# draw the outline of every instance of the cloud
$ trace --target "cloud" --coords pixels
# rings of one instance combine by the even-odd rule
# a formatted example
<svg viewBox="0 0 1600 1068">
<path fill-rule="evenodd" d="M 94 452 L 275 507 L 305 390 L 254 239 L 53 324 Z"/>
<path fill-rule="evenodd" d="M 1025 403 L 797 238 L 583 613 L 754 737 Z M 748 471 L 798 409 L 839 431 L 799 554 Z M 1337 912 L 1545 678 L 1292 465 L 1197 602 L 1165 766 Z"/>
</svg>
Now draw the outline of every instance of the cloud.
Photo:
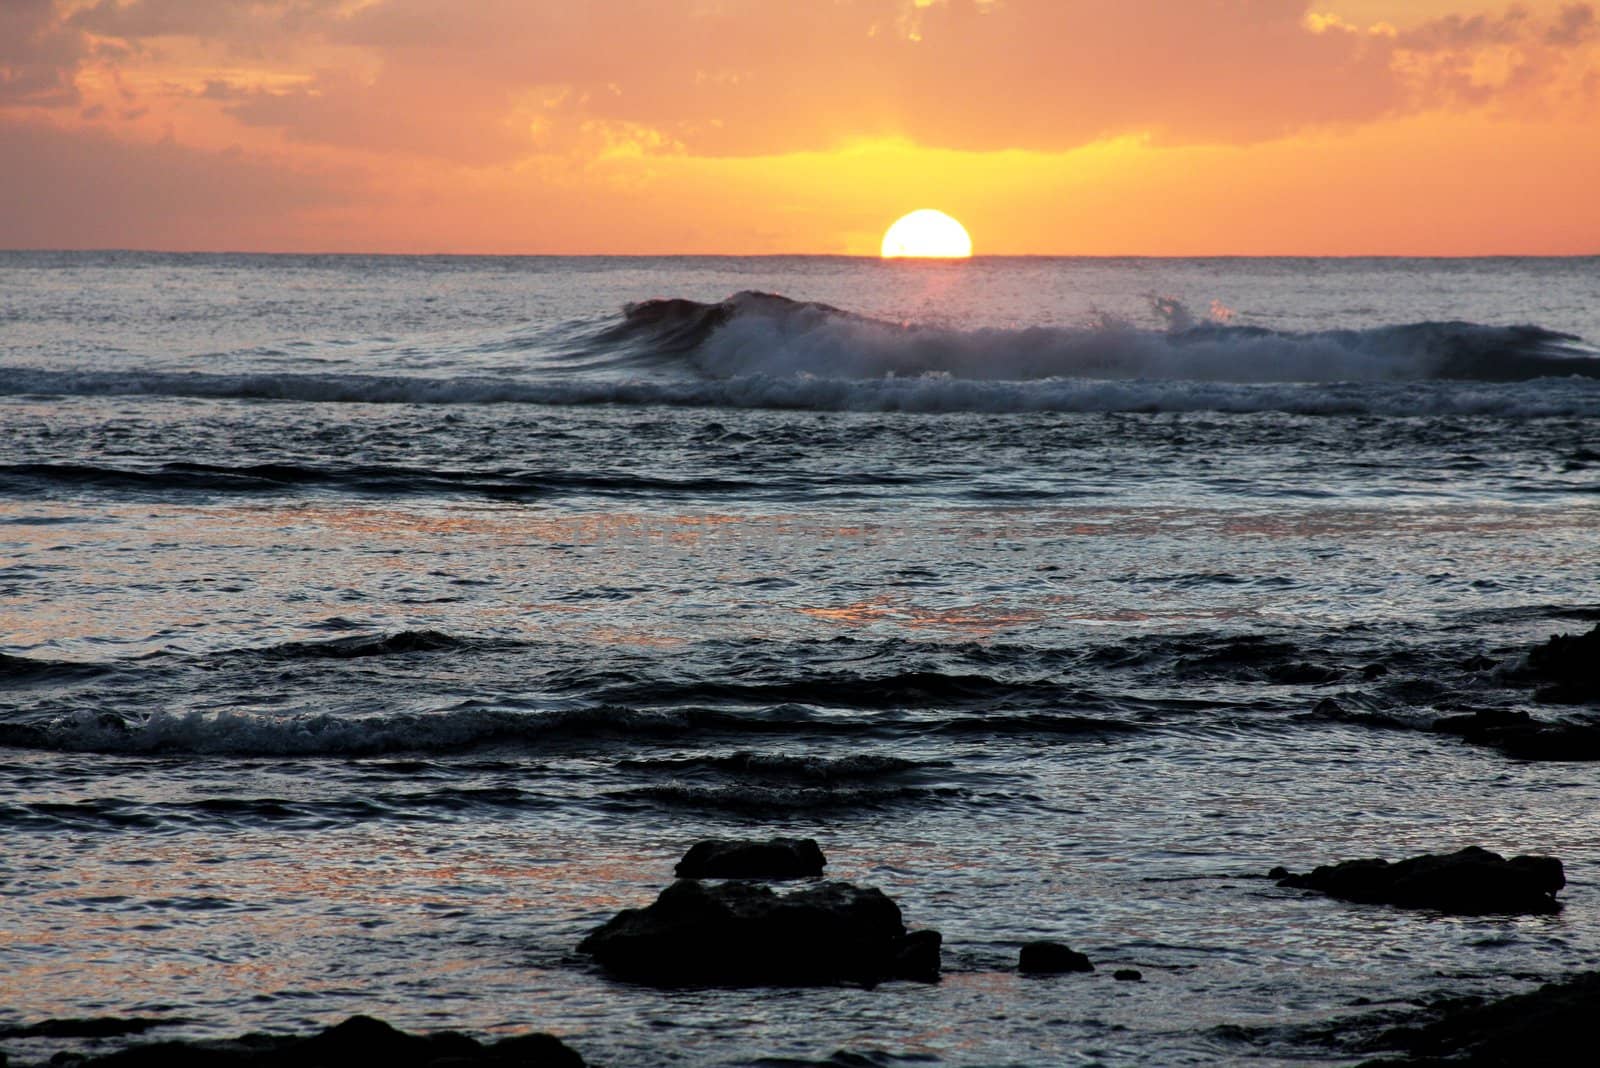
<svg viewBox="0 0 1600 1068">
<path fill-rule="evenodd" d="M 1399 47 L 1419 51 L 1458 50 L 1515 43 L 1524 37 L 1531 17 L 1527 10 L 1519 7 L 1511 7 L 1502 17 L 1481 14 L 1468 17 L 1454 14 L 1431 20 L 1397 35 L 1396 42 Z"/>
<path fill-rule="evenodd" d="M 1595 8 L 1589 4 L 1568 4 L 1552 17 L 1540 20 L 1523 7 L 1513 6 L 1502 15 L 1450 16 L 1430 20 L 1395 36 L 1394 70 L 1402 74 L 1410 96 L 1409 111 L 1444 106 L 1470 109 L 1498 105 L 1546 109 L 1561 100 L 1580 97 L 1583 72 L 1591 68 L 1591 58 L 1582 49 L 1595 23 Z"/>
<path fill-rule="evenodd" d="M 1360 123 L 1441 104 L 1469 107 L 1535 82 L 1590 32 L 1592 7 L 1572 4 L 1550 21 L 1514 7 L 1501 16 L 1448 16 L 1405 31 L 1376 33 L 1326 20 L 1312 31 L 1303 0 L 1237 0 L 1209 4 L 1127 0 L 1111 7 L 1097 0 L 800 0 L 779 6 L 760 0 L 592 0 L 584 4 L 386 0 L 346 12 L 326 11 L 314 23 L 325 40 L 377 56 L 381 73 L 371 82 L 332 79 L 297 99 L 263 100 L 234 112 L 243 121 L 282 128 L 297 138 L 335 143 L 344 140 L 455 156 L 469 139 L 484 160 L 558 147 L 597 120 L 653 130 L 662 142 L 699 155 L 754 155 L 833 147 L 856 140 L 900 135 L 927 145 L 969 150 L 1024 149 L 1058 151 L 1125 133 L 1143 133 L 1162 143 L 1249 143 L 1320 126 Z M 1456 77 L 1477 68 L 1482 50 L 1520 46 L 1518 78 Z M 448 111 L 461 136 L 428 125 L 427 110 Z"/>
<path fill-rule="evenodd" d="M 293 141 L 375 152 L 419 155 L 479 166 L 527 154 L 533 146 L 525 129 L 519 132 L 508 122 L 509 95 L 503 91 L 492 93 L 492 99 L 474 98 L 458 85 L 449 99 L 441 99 L 428 82 L 407 79 L 387 70 L 371 83 L 341 70 L 321 70 L 305 85 L 282 89 L 206 88 L 211 99 L 228 98 L 226 113 L 246 125 L 281 129 Z"/>
<path fill-rule="evenodd" d="M 304 228 L 295 226 L 297 214 L 346 203 L 351 176 L 310 171 L 245 151 L 203 152 L 168 141 L 151 144 L 122 141 L 96 130 L 64 130 L 43 121 L 0 121 L 0 143 L 27 166 L 7 167 L 7 195 L 0 199 L 0 248 L 142 247 L 164 249 L 211 248 L 248 240 L 254 247 L 274 247 L 273 233 L 305 239 Z"/>
<path fill-rule="evenodd" d="M 1546 31 L 1545 40 L 1548 44 L 1558 47 L 1574 47 L 1595 38 L 1600 28 L 1600 20 L 1591 4 L 1571 4 L 1564 7 L 1555 23 Z"/>
<path fill-rule="evenodd" d="M 1167 0 L 1126 0 L 1112 8 L 1093 0 L 800 0 L 780 6 L 754 0 L 596 0 L 583 4 L 482 3 L 464 7 L 440 0 L 388 0 L 327 21 L 328 39 L 381 54 L 387 88 L 426 85 L 439 96 L 481 107 L 510 91 L 557 90 L 543 118 L 553 126 L 599 119 L 647 125 L 696 154 L 745 155 L 828 147 L 853 139 L 898 135 L 945 147 L 1063 149 L 1129 130 L 1147 130 L 1176 141 L 1270 137 L 1308 124 L 1357 120 L 1381 113 L 1399 101 L 1384 48 L 1359 36 L 1306 33 L 1300 0 L 1252 0 L 1223 4 L 1174 4 Z"/>
<path fill-rule="evenodd" d="M 98 0 L 65 16 L 64 24 L 100 36 L 136 40 L 167 37 L 197 37 L 229 43 L 242 53 L 258 53 L 264 37 L 284 38 L 315 31 L 319 19 L 346 6 L 339 0 Z"/>
<path fill-rule="evenodd" d="M 895 137 L 951 149 L 1062 151 L 1110 137 L 1137 133 L 1161 144 L 1252 143 L 1321 127 L 1347 127 L 1435 107 L 1474 108 L 1551 83 L 1572 53 L 1597 36 L 1594 4 L 1434 18 L 1404 29 L 1358 26 L 1300 0 L 1118 0 L 787 0 L 474 0 L 98 0 L 72 9 L 45 0 L 9 0 L 0 10 L 21 27 L 0 42 L 0 92 L 36 103 L 76 103 L 73 76 L 92 40 L 122 43 L 131 56 L 113 70 L 184 61 L 188 97 L 208 101 L 240 125 L 279 132 L 294 142 L 483 165 L 506 164 L 535 154 L 583 152 L 601 130 L 624 130 L 648 151 L 758 157 Z M 202 68 L 233 56 L 229 73 Z"/>
<path fill-rule="evenodd" d="M 0 4 L 0 105 L 18 105 L 52 107 L 77 105 L 80 97 L 73 79 L 79 64 L 90 52 L 89 42 L 82 33 L 59 22 L 52 0 L 3 0 Z"/>
<path fill-rule="evenodd" d="M 83 117 L 132 116 L 135 89 L 147 137 L 164 123 L 186 141 L 289 145 L 481 168 L 546 157 L 577 161 L 626 155 L 758 158 L 896 138 L 939 149 L 1059 152 L 1124 135 L 1158 145 L 1253 144 L 1317 130 L 1345 130 L 1419 112 L 1495 107 L 1591 107 L 1597 18 L 1594 2 L 1511 6 L 1497 14 L 1448 14 L 1400 28 L 1351 21 L 1304 0 L 1117 0 L 755 0 L 113 0 L 0 0 L 0 106 L 79 107 Z"/>
</svg>

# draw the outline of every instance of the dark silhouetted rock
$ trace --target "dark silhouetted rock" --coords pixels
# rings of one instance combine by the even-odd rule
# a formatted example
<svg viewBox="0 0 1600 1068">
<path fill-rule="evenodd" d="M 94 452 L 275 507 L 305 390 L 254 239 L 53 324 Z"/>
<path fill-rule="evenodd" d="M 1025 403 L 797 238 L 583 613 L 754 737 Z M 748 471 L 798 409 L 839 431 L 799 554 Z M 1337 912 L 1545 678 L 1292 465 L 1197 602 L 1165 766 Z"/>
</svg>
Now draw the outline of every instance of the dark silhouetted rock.
<svg viewBox="0 0 1600 1068">
<path fill-rule="evenodd" d="M 1468 714 L 1443 717 L 1433 723 L 1433 730 L 1470 738 L 1492 731 L 1506 729 L 1517 729 L 1537 724 L 1526 711 L 1505 709 L 1480 709 Z"/>
<path fill-rule="evenodd" d="M 1574 1065 L 1593 1057 L 1595 1016 L 1600 1004 L 1600 973 L 1589 972 L 1546 985 L 1534 992 L 1488 1001 L 1473 998 L 1455 999 L 1421 1012 L 1414 1021 L 1399 1027 L 1385 1026 L 1376 1036 L 1362 1035 L 1363 1020 L 1345 1024 L 1346 1044 L 1367 1053 L 1391 1050 L 1404 1056 L 1367 1062 L 1373 1066 L 1419 1068 L 1423 1065 L 1483 1066 Z"/>
<path fill-rule="evenodd" d="M 1142 981 L 1143 976 L 1141 971 L 1134 969 L 1119 969 L 1113 972 L 1113 978 L 1118 981 L 1135 982 Z"/>
<path fill-rule="evenodd" d="M 1037 941 L 1022 945 L 1018 968 L 1024 974 L 1050 974 L 1084 972 L 1091 972 L 1095 969 L 1087 956 L 1063 944 L 1050 941 Z"/>
<path fill-rule="evenodd" d="M 1541 700 L 1553 703 L 1574 704 L 1600 701 L 1600 625 L 1585 634 L 1572 636 L 1561 633 L 1528 653 L 1525 675 L 1540 686 L 1535 695 Z"/>
<path fill-rule="evenodd" d="M 712 839 L 698 841 L 675 867 L 675 873 L 679 878 L 788 879 L 820 876 L 827 862 L 816 840 L 778 837 L 763 841 L 743 841 Z"/>
<path fill-rule="evenodd" d="M 407 1034 L 371 1017 L 355 1016 L 310 1037 L 246 1036 L 238 1040 L 219 1042 L 162 1042 L 135 1046 L 107 1055 L 71 1061 L 86 1068 L 346 1068 L 353 1065 L 383 1065 L 387 1068 L 472 1068 L 477 1065 L 528 1068 L 582 1068 L 584 1060 L 554 1036 L 539 1034 L 514 1037 L 487 1044 L 454 1032 L 420 1035 Z"/>
<path fill-rule="evenodd" d="M 1473 744 L 1492 748 L 1521 759 L 1547 761 L 1600 761 L 1600 725 L 1569 722 L 1550 722 L 1534 719 L 1525 710 L 1487 709 L 1464 715 L 1444 717 L 1433 724 L 1434 730 L 1460 737 Z"/>
<path fill-rule="evenodd" d="M 578 946 L 616 977 L 661 985 L 810 985 L 846 981 L 870 983 L 892 978 L 937 980 L 938 933 L 907 934 L 898 906 L 879 890 L 836 881 L 817 884 L 783 895 L 759 883 L 733 882 L 714 886 L 683 879 L 664 890 L 648 908 L 624 910 L 588 935 Z"/>
<path fill-rule="evenodd" d="M 6 1028 L 0 1028 L 0 1038 L 102 1038 L 141 1034 L 155 1027 L 176 1025 L 187 1022 L 181 1018 L 96 1017 L 90 1018 L 47 1019 L 36 1024 Z"/>
<path fill-rule="evenodd" d="M 901 942 L 896 954 L 893 973 L 895 977 L 924 982 L 937 982 L 940 977 L 942 936 L 937 930 L 926 929 L 908 933 Z"/>
<path fill-rule="evenodd" d="M 1407 908 L 1429 908 L 1455 914 L 1548 914 L 1561 910 L 1554 896 L 1565 884 L 1563 865 L 1556 857 L 1518 856 L 1510 860 L 1478 847 L 1468 847 L 1452 854 L 1419 856 L 1392 863 L 1380 858 L 1358 859 L 1320 867 L 1302 876 L 1277 867 L 1268 874 L 1282 886 L 1318 891 L 1343 900 L 1372 904 L 1389 904 Z"/>
</svg>

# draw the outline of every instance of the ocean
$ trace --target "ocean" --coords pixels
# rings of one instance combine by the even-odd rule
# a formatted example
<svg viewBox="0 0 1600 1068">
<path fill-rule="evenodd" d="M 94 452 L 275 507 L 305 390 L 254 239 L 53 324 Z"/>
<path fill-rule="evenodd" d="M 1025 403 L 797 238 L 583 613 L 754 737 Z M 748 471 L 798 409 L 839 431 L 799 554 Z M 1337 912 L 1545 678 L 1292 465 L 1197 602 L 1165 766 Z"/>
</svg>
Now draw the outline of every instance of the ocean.
<svg viewBox="0 0 1600 1068">
<path fill-rule="evenodd" d="M 0 1025 L 96 1015 L 176 1018 L 161 1037 L 304 1031 L 363 1011 L 410 1030 L 553 1031 L 596 1065 L 1344 1064 L 1300 1029 L 1356 1012 L 1444 994 L 1507 993 L 1596 963 L 1600 948 L 1600 785 L 1593 764 L 1520 760 L 1429 729 L 1440 716 L 1488 707 L 1592 718 L 1537 703 L 1514 669 L 1539 641 L 1592 628 L 1600 609 L 1600 260 L 977 260 L 917 263 L 833 258 L 519 258 L 0 253 Z M 792 989 L 659 989 L 608 980 L 574 947 L 617 909 L 648 904 L 697 838 L 815 836 L 835 877 L 881 888 L 944 941 L 942 982 Z M 1453 917 L 1342 903 L 1273 885 L 1267 870 L 1472 845 L 1565 860 L 1567 909 L 1553 917 Z M 1040 937 L 1066 941 L 1096 962 L 1095 973 L 1040 979 L 1015 973 L 1018 946 Z M 14 1060 L 126 1040 L 5 1042 Z"/>
</svg>

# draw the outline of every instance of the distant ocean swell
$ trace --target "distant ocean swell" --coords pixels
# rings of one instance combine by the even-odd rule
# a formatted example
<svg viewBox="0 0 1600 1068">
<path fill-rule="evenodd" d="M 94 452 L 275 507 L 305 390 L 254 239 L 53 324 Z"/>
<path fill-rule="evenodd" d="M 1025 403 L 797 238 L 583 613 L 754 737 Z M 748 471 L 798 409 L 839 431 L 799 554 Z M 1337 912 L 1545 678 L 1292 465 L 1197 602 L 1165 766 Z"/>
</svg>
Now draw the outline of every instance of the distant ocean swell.
<svg viewBox="0 0 1600 1068">
<path fill-rule="evenodd" d="M 23 367 L 0 368 L 0 395 L 144 396 L 419 405 L 483 404 L 675 406 L 856 411 L 970 412 L 1275 411 L 1303 414 L 1578 416 L 1600 415 L 1600 355 L 1578 338 L 1534 325 L 1498 326 L 1443 322 L 1297 333 L 1195 320 L 1179 304 L 1162 304 L 1170 328 L 1157 331 L 1109 321 L 1092 326 L 970 330 L 888 323 L 823 305 L 743 292 L 717 304 L 675 299 L 629 305 L 620 320 L 553 347 L 518 343 L 528 362 L 522 374 L 444 376 L 262 372 L 65 371 Z"/>
</svg>

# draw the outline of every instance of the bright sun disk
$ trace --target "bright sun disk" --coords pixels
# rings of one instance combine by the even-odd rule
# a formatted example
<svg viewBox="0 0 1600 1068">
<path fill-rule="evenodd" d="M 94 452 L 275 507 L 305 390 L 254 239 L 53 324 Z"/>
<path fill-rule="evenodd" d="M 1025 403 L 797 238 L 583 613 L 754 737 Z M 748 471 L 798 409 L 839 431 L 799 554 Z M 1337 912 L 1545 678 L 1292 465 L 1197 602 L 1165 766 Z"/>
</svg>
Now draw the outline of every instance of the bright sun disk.
<svg viewBox="0 0 1600 1068">
<path fill-rule="evenodd" d="M 944 212 L 932 209 L 921 209 L 905 215 L 889 227 L 883 238 L 881 252 L 882 258 L 969 258 L 973 252 L 971 238 L 960 222 Z"/>
</svg>

